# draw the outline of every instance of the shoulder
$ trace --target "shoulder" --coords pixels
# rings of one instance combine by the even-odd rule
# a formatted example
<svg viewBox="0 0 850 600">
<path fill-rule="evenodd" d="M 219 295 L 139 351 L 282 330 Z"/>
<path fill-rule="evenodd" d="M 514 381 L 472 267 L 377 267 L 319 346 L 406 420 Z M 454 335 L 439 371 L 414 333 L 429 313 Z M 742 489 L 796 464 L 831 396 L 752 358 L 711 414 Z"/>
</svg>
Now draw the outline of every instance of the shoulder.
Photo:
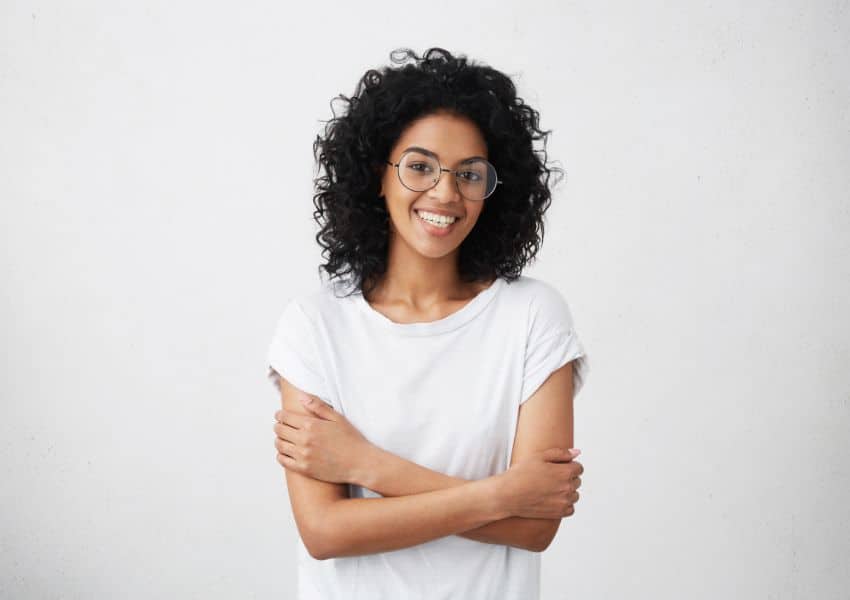
<svg viewBox="0 0 850 600">
<path fill-rule="evenodd" d="M 309 330 L 314 331 L 340 326 L 340 319 L 345 319 L 354 303 L 356 291 L 352 294 L 348 294 L 353 288 L 347 281 L 325 281 L 310 290 L 294 293 L 284 300 L 280 314 L 280 321 L 305 333 Z"/>
<path fill-rule="evenodd" d="M 570 331 L 573 326 L 572 314 L 566 298 L 562 292 L 554 285 L 541 279 L 522 275 L 507 285 L 508 296 L 518 305 L 513 308 L 525 311 L 529 330 L 536 330 L 540 332 Z"/>
<path fill-rule="evenodd" d="M 553 285 L 541 279 L 525 275 L 521 275 L 513 281 L 507 282 L 507 288 L 511 290 L 514 294 L 529 300 L 542 296 L 561 295 L 558 289 Z"/>
<path fill-rule="evenodd" d="M 554 285 L 544 280 L 524 275 L 507 284 L 508 295 L 515 301 L 526 305 L 533 312 L 551 310 L 562 310 L 567 308 L 567 301 L 563 293 Z"/>
<path fill-rule="evenodd" d="M 327 281 L 323 280 L 320 284 L 312 289 L 291 294 L 284 302 L 284 308 L 291 311 L 297 311 L 310 318 L 318 318 L 324 311 L 331 310 L 341 302 L 348 299 L 347 293 L 353 288 L 348 282 L 339 280 Z"/>
</svg>

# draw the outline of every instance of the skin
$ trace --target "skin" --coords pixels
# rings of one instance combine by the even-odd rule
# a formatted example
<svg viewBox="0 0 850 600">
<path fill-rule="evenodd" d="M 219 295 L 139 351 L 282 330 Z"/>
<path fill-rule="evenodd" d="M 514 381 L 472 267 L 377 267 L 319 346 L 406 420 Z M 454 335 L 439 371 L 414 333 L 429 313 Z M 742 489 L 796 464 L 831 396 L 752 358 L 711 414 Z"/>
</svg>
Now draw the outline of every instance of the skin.
<svg viewBox="0 0 850 600">
<path fill-rule="evenodd" d="M 461 243 L 475 225 L 486 201 L 466 200 L 458 191 L 453 174 L 443 172 L 436 187 L 424 192 L 415 192 L 404 187 L 399 180 L 396 168 L 385 165 L 379 194 L 384 197 L 390 217 L 389 246 L 386 273 L 368 299 L 371 306 L 392 320 L 400 323 L 437 320 L 458 310 L 493 281 L 465 283 L 460 280 L 457 264 Z M 404 131 L 390 152 L 389 160 L 397 164 L 405 148 L 418 146 L 436 153 L 442 167 L 453 169 L 464 159 L 474 156 L 488 156 L 483 136 L 470 120 L 447 113 L 437 113 L 417 120 Z M 439 208 L 462 216 L 448 236 L 438 237 L 428 234 L 419 222 L 413 207 Z"/>
<path fill-rule="evenodd" d="M 437 472 L 396 457 L 390 469 L 381 468 L 392 462 L 391 455 L 370 442 L 341 414 L 328 404 L 313 396 L 308 396 L 303 403 L 310 413 L 306 415 L 283 410 L 276 411 L 274 430 L 277 436 L 275 445 L 280 455 L 289 459 L 288 466 L 314 478 L 333 483 L 354 483 L 390 495 L 403 495 L 445 488 L 451 485 L 435 485 L 440 479 L 434 477 Z M 541 505 L 550 502 L 560 511 L 560 489 L 539 490 L 520 485 L 522 495 L 536 494 Z M 569 472 L 565 469 L 551 470 L 554 477 L 564 472 L 578 474 L 569 477 L 569 483 L 574 486 L 574 497 L 577 502 L 583 467 L 576 461 L 570 461 Z M 412 487 L 403 483 L 399 484 L 392 471 L 402 469 L 409 479 L 421 482 L 416 487 L 418 491 L 411 492 Z M 559 448 L 552 448 L 551 461 L 564 460 Z M 462 483 L 468 480 L 446 476 L 442 483 L 452 480 Z M 546 509 L 541 509 L 535 517 L 546 518 Z M 523 500 L 510 502 L 516 509 L 523 505 Z M 538 468 L 545 462 L 528 461 Z M 582 451 L 575 449 L 571 456 L 578 456 Z M 430 484 L 422 486 L 422 480 L 431 480 Z"/>
<path fill-rule="evenodd" d="M 491 491 L 508 515 L 456 534 L 480 542 L 508 545 L 536 552 L 544 551 L 555 537 L 562 518 L 574 515 L 584 465 L 573 459 L 582 452 L 576 448 L 567 453 L 562 446 L 553 446 L 565 437 L 564 430 L 569 429 L 569 446 L 572 438 L 572 402 L 564 403 L 564 397 L 572 398 L 572 365 L 568 364 L 554 372 L 521 407 L 510 467 L 506 473 L 478 481 L 498 483 Z M 420 494 L 460 486 L 470 481 L 426 468 L 384 450 L 372 444 L 342 415 L 315 396 L 301 393 L 300 401 L 306 411 L 287 409 L 285 399 L 284 409 L 275 413 L 276 422 L 274 426 L 278 462 L 288 471 L 318 481 L 358 484 L 386 496 L 402 496 L 413 498 Z M 429 540 L 442 536 L 431 532 Z"/>
<path fill-rule="evenodd" d="M 573 443 L 573 369 L 570 363 L 555 371 L 521 407 L 509 470 L 476 482 L 449 476 L 400 458 L 370 443 L 347 419 L 317 397 L 308 395 L 280 377 L 282 410 L 275 414 L 277 460 L 285 469 L 289 493 L 300 535 L 314 558 L 358 555 L 401 548 L 453 534 L 484 542 L 508 545 L 541 552 L 553 539 L 563 517 L 573 515 L 583 468 L 566 449 Z M 461 242 L 475 226 L 484 203 L 467 200 L 459 194 L 452 174 L 443 173 L 437 186 L 425 192 L 410 191 L 399 182 L 395 167 L 385 166 L 380 189 L 390 215 L 388 271 L 367 300 L 371 306 L 397 323 L 434 321 L 458 310 L 493 282 L 463 283 L 458 276 L 457 259 Z M 482 134 L 470 120 L 447 113 L 434 113 L 412 123 L 400 136 L 387 159 L 397 163 L 404 149 L 416 145 L 436 153 L 442 166 L 453 170 L 464 158 L 488 155 Z M 439 208 L 463 216 L 449 236 L 430 236 L 419 222 L 413 207 Z M 384 498 L 348 498 L 345 483 L 355 483 L 381 493 Z"/>
</svg>

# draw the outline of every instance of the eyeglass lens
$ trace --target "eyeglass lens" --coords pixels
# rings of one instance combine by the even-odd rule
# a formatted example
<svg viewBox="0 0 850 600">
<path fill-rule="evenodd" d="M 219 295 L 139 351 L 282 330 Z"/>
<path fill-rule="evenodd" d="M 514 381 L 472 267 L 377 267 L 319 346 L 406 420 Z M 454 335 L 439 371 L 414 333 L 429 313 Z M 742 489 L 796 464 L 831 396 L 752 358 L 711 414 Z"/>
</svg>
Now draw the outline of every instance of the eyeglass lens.
<svg viewBox="0 0 850 600">
<path fill-rule="evenodd" d="M 495 169 L 491 163 L 482 159 L 473 159 L 459 164 L 457 168 L 453 174 L 459 191 L 463 196 L 471 200 L 481 200 L 493 193 L 497 184 L 497 177 Z M 441 175 L 441 168 L 436 158 L 414 151 L 403 154 L 398 167 L 399 178 L 402 184 L 413 191 L 425 191 L 435 186 Z"/>
</svg>

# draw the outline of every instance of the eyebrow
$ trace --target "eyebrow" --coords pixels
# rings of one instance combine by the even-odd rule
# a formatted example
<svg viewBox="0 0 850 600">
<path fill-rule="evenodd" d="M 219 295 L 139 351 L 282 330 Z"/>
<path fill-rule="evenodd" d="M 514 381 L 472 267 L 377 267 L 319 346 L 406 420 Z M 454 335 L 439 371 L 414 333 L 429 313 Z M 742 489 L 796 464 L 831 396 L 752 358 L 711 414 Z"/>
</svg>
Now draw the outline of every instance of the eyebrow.
<svg viewBox="0 0 850 600">
<path fill-rule="evenodd" d="M 423 154 L 427 155 L 439 160 L 439 156 L 434 152 L 418 146 L 411 146 L 407 148 L 401 153 L 412 151 L 416 151 Z M 461 160 L 460 163 L 471 161 L 476 159 L 487 160 L 486 157 L 476 155 Z"/>
</svg>

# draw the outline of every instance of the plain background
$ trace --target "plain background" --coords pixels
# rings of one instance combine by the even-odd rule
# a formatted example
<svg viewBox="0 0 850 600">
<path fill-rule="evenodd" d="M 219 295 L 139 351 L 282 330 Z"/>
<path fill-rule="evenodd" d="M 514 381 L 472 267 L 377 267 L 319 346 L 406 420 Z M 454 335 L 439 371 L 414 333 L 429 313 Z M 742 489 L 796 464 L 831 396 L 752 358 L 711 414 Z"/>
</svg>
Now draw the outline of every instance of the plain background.
<svg viewBox="0 0 850 600">
<path fill-rule="evenodd" d="M 111 2 L 0 3 L 0 394 L 0 595 L 4 598 L 287 598 L 294 587 L 296 532 L 271 429 L 279 397 L 266 379 L 265 354 L 275 322 L 287 298 L 316 288 L 320 255 L 312 215 L 313 139 L 330 112 L 331 97 L 351 93 L 365 69 L 387 64 L 392 48 L 443 46 L 508 72 L 552 133 L 548 152 L 568 174 L 555 193 L 542 252 L 526 274 L 550 281 L 567 297 L 593 369 L 576 405 L 576 443 L 585 469 L 581 501 L 543 557 L 543 599 L 678 598 L 844 598 L 850 561 L 850 317 L 850 9 L 846 2 L 538 2 L 303 3 Z"/>
</svg>

